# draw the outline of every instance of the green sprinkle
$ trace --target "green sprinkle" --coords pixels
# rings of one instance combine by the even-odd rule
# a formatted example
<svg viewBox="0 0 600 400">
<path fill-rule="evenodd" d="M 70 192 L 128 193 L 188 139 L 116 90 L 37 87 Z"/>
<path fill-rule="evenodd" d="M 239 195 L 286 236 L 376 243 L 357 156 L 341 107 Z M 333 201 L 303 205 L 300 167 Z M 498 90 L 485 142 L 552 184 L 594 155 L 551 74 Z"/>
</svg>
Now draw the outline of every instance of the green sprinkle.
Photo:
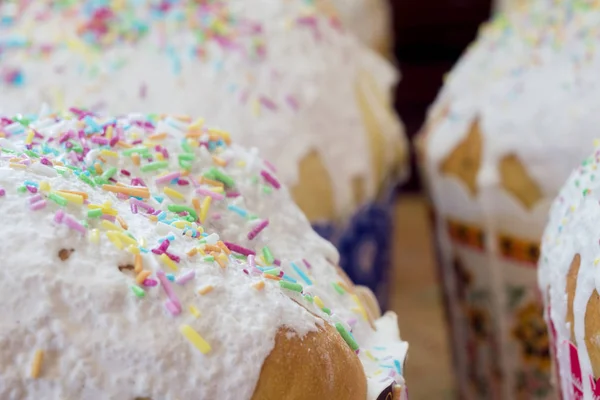
<svg viewBox="0 0 600 400">
<path fill-rule="evenodd" d="M 263 271 L 263 273 L 276 276 L 279 276 L 280 270 L 279 268 L 274 268 L 270 269 Z"/>
<path fill-rule="evenodd" d="M 233 187 L 235 183 L 235 181 L 228 175 L 214 167 L 211 167 L 211 172 L 214 177 L 214 179 L 219 181 L 223 183 L 228 187 Z"/>
<path fill-rule="evenodd" d="M 0 150 L 3 152 L 11 154 L 16 154 L 16 152 L 10 149 L 4 148 L 6 147 L 2 147 Z"/>
<path fill-rule="evenodd" d="M 65 206 L 68 204 L 68 201 L 63 197 L 55 193 L 50 193 L 48 196 L 48 198 L 57 204 L 64 207 Z"/>
<path fill-rule="evenodd" d="M 154 161 L 156 162 L 152 162 L 145 165 L 140 168 L 142 172 L 146 172 L 155 171 L 169 167 L 168 166 L 168 162 L 166 161 Z"/>
<path fill-rule="evenodd" d="M 25 150 L 24 152 L 31 157 L 36 158 L 40 158 L 40 156 L 36 153 L 30 150 Z"/>
<path fill-rule="evenodd" d="M 333 281 L 332 285 L 334 289 L 335 289 L 338 294 L 342 295 L 346 293 L 344 289 L 338 284 L 334 282 Z"/>
<path fill-rule="evenodd" d="M 84 174 L 80 174 L 79 177 L 79 179 L 91 186 L 93 187 L 97 186 L 96 185 L 92 180 L 91 178 Z"/>
<path fill-rule="evenodd" d="M 203 177 L 214 180 L 216 180 L 216 177 L 214 173 L 216 170 L 217 169 L 213 167 L 203 174 Z"/>
<path fill-rule="evenodd" d="M 193 165 L 192 162 L 183 160 L 179 160 L 179 165 L 182 169 L 187 170 L 191 170 Z"/>
<path fill-rule="evenodd" d="M 109 181 L 108 180 L 101 176 L 95 176 L 93 180 L 96 185 L 101 186 L 105 184 L 108 184 Z"/>
<path fill-rule="evenodd" d="M 186 140 L 183 140 L 181 145 L 184 152 L 189 153 L 193 153 L 193 150 L 189 144 Z"/>
<path fill-rule="evenodd" d="M 73 142 L 71 140 L 72 145 L 71 150 L 75 151 L 77 153 L 81 153 L 83 152 L 83 148 L 82 147 L 79 143 Z"/>
<path fill-rule="evenodd" d="M 337 330 L 352 350 L 355 351 L 359 349 L 359 346 L 349 333 L 341 323 L 336 323 L 335 326 Z"/>
<path fill-rule="evenodd" d="M 267 246 L 264 246 L 262 250 L 263 257 L 267 263 L 267 264 L 271 264 L 274 262 L 274 258 L 271 252 Z"/>
<path fill-rule="evenodd" d="M 283 281 L 279 281 L 280 287 L 297 292 L 302 292 L 303 288 L 304 287 L 300 284 L 286 281 L 281 280 Z"/>
<path fill-rule="evenodd" d="M 27 190 L 28 189 L 24 186 L 21 186 L 16 190 L 21 193 L 25 193 Z"/>
<path fill-rule="evenodd" d="M 102 209 L 97 208 L 99 209 L 92 209 L 87 212 L 87 214 L 88 218 L 97 218 L 101 217 L 103 213 L 102 210 Z"/>
<path fill-rule="evenodd" d="M 310 295 L 306 295 L 304 296 L 305 300 L 306 300 L 310 303 L 313 303 L 314 301 L 313 297 Z"/>
<path fill-rule="evenodd" d="M 135 285 L 132 285 L 131 288 L 136 297 L 141 298 L 145 297 L 145 291 L 141 288 Z"/>
<path fill-rule="evenodd" d="M 329 308 L 325 307 L 324 308 L 323 306 L 322 311 L 329 315 L 331 315 L 331 310 Z"/>
<path fill-rule="evenodd" d="M 192 208 L 188 206 L 175 204 L 172 204 L 168 205 L 168 210 L 175 213 L 188 212 L 193 218 L 192 222 L 196 220 L 197 220 L 198 216 L 195 210 Z"/>
<path fill-rule="evenodd" d="M 189 153 L 185 153 L 178 155 L 178 159 L 181 161 L 182 160 L 187 161 L 191 161 L 195 160 L 195 155 L 188 152 Z"/>
<path fill-rule="evenodd" d="M 117 168 L 116 167 L 112 167 L 108 169 L 102 174 L 102 178 L 108 181 L 111 178 L 116 174 L 117 170 Z"/>
<path fill-rule="evenodd" d="M 215 259 L 214 256 L 206 256 L 202 259 L 205 261 L 210 262 L 214 262 Z"/>
<path fill-rule="evenodd" d="M 269 186 L 263 186 L 263 193 L 267 194 L 271 194 L 273 191 L 273 189 Z"/>
<path fill-rule="evenodd" d="M 148 151 L 147 147 L 143 146 L 138 146 L 138 147 L 127 149 L 122 151 L 122 154 L 126 156 L 129 156 L 135 153 L 148 153 Z"/>
</svg>

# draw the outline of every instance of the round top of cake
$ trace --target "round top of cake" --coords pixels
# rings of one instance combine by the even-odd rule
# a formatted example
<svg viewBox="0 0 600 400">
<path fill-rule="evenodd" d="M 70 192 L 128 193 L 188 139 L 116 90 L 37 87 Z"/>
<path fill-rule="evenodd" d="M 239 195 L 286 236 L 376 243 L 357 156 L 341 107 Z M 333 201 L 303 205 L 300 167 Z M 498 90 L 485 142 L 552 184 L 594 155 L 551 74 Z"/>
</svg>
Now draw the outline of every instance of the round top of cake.
<svg viewBox="0 0 600 400">
<path fill-rule="evenodd" d="M 0 296 L 5 310 L 0 317 L 0 358 L 13 361 L 0 366 L 0 399 L 68 398 L 93 399 L 121 398 L 176 399 L 251 399 L 259 382 L 282 379 L 260 373 L 266 358 L 277 350 L 277 333 L 286 330 L 282 340 L 306 337 L 328 327 L 364 372 L 351 379 L 368 381 L 368 399 L 374 399 L 393 383 L 403 384 L 401 373 L 407 346 L 400 339 L 395 315 L 390 312 L 371 324 L 369 315 L 350 283 L 335 269 L 339 257 L 334 247 L 315 233 L 270 164 L 232 142 L 229 133 L 181 116 L 131 114 L 116 118 L 101 116 L 73 107 L 68 113 L 31 116 L 15 115 L 0 118 L 0 209 L 4 217 L 0 236 Z M 287 387 L 293 386 L 294 370 L 319 367 L 298 364 L 284 372 Z M 336 359 L 323 361 L 326 367 L 335 368 Z M 333 372 L 321 371 L 325 383 Z"/>
<path fill-rule="evenodd" d="M 554 197 L 576 163 L 585 157 L 586 149 L 595 136 L 599 120 L 597 110 L 600 103 L 599 79 L 596 72 L 600 63 L 597 46 L 597 38 L 600 33 L 600 7 L 594 1 L 552 1 L 541 0 L 532 2 L 520 9 L 497 17 L 482 27 L 478 37 L 447 77 L 443 89 L 431 109 L 425 130 L 427 162 L 437 165 L 444 162 L 443 173 L 456 177 L 472 196 L 477 196 L 481 189 L 503 184 L 514 196 L 524 209 L 533 209 L 542 199 Z M 520 182 L 511 186 L 510 179 Z M 452 151 L 456 157 L 451 161 Z"/>
<path fill-rule="evenodd" d="M 332 190 L 334 214 L 315 216 L 334 217 L 353 212 L 357 204 L 354 188 L 359 185 L 363 199 L 374 199 L 382 183 L 404 154 L 402 128 L 391 106 L 391 88 L 398 78 L 395 69 L 343 29 L 327 1 L 283 0 L 224 0 L 206 1 L 176 0 L 146 0 L 28 1 L 4 1 L 0 6 L 0 110 L 9 113 L 36 113 L 45 102 L 55 111 L 75 103 L 95 111 L 117 114 L 132 112 L 211 115 L 215 126 L 232 131 L 242 145 L 255 146 L 278 167 L 281 180 L 293 187 L 301 180 L 300 162 L 317 154 L 323 167 L 317 171 L 328 176 Z"/>
</svg>

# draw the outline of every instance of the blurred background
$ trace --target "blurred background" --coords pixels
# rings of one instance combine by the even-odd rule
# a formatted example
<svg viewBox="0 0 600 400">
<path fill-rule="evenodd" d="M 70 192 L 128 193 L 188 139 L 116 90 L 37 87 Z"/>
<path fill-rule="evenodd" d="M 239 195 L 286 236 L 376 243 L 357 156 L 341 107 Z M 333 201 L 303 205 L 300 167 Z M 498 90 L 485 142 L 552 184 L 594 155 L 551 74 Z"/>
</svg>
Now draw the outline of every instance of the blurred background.
<svg viewBox="0 0 600 400">
<path fill-rule="evenodd" d="M 411 180 L 402 188 L 403 192 L 395 211 L 396 218 L 403 222 L 396 224 L 394 256 L 395 264 L 393 275 L 394 282 L 390 308 L 399 314 L 402 337 L 410 343 L 406 375 L 411 400 L 432 399 L 455 399 L 451 360 L 447 340 L 446 328 L 437 280 L 427 211 L 420 189 L 419 177 L 415 167 L 413 151 Z M 476 36 L 479 25 L 488 19 L 492 11 L 492 1 L 484 0 L 389 0 L 392 5 L 395 37 L 394 52 L 402 73 L 402 81 L 397 89 L 396 106 L 405 124 L 408 135 L 412 139 L 421 127 L 428 107 L 433 101 L 442 84 L 444 74 L 448 72 L 468 45 Z"/>
</svg>

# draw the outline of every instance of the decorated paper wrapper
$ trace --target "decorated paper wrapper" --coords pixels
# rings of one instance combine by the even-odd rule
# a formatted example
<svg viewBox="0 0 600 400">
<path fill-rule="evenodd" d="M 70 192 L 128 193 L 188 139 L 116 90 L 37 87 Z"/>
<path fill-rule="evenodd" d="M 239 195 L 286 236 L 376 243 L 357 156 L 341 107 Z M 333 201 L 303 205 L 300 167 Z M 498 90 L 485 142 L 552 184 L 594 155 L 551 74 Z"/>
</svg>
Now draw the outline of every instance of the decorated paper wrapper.
<svg viewBox="0 0 600 400">
<path fill-rule="evenodd" d="M 322 221 L 313 224 L 314 229 L 322 236 L 330 241 L 337 247 L 340 254 L 340 265 L 352 280 L 356 284 L 368 287 L 376 296 L 382 309 L 386 309 L 388 304 L 392 263 L 393 234 L 394 220 L 394 206 L 397 195 L 397 189 L 396 185 L 388 184 L 379 199 L 361 206 L 355 214 L 345 221 Z"/>
</svg>

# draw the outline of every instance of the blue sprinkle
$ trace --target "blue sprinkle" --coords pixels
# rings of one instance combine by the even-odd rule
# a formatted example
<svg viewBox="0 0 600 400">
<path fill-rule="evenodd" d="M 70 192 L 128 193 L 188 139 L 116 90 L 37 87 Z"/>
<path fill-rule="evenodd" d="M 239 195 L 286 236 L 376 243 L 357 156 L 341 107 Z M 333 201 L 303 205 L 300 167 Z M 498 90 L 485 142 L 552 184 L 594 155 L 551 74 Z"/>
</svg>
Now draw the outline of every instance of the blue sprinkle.
<svg viewBox="0 0 600 400">
<path fill-rule="evenodd" d="M 313 284 L 311 280 L 309 278 L 296 264 L 292 262 L 291 265 L 292 267 L 302 280 L 304 280 L 307 285 L 311 285 Z"/>
<path fill-rule="evenodd" d="M 39 187 L 38 183 L 28 180 L 25 180 L 24 183 L 27 186 L 33 186 L 37 188 Z"/>
<path fill-rule="evenodd" d="M 166 276 L 168 280 L 173 282 L 175 281 L 175 277 L 174 275 L 169 273 L 170 274 L 166 274 Z"/>
<path fill-rule="evenodd" d="M 229 205 L 228 208 L 229 210 L 233 211 L 239 215 L 244 218 L 247 216 L 247 211 L 240 208 L 234 205 Z"/>
<path fill-rule="evenodd" d="M 149 251 L 148 249 L 140 247 L 141 248 L 139 248 L 141 252 L 146 253 L 150 252 Z"/>
<path fill-rule="evenodd" d="M 153 196 L 155 200 L 159 203 L 162 203 L 164 201 L 164 197 L 159 195 L 155 195 Z"/>
<path fill-rule="evenodd" d="M 173 241 L 177 238 L 173 235 L 175 234 L 170 234 L 166 237 L 171 241 Z"/>
<path fill-rule="evenodd" d="M 398 360 L 394 360 L 394 364 L 399 375 L 402 375 L 402 371 L 401 366 Z"/>
<path fill-rule="evenodd" d="M 286 274 L 285 273 L 282 277 L 282 279 L 293 283 L 297 283 L 298 282 L 294 279 L 290 277 Z"/>
</svg>

